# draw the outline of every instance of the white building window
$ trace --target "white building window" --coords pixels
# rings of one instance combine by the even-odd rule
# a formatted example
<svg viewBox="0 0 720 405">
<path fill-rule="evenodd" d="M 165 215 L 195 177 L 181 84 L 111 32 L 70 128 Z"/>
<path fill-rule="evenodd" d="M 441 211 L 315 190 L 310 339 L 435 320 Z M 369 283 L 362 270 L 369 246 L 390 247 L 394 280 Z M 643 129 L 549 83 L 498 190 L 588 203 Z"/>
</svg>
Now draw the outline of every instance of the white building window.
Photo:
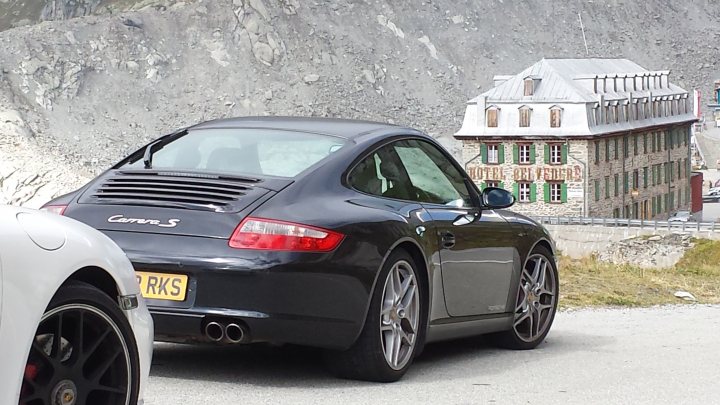
<svg viewBox="0 0 720 405">
<path fill-rule="evenodd" d="M 522 164 L 530 164 L 531 162 L 531 145 L 529 144 L 519 144 L 518 147 L 518 151 L 519 163 Z"/>
<path fill-rule="evenodd" d="M 557 165 L 562 164 L 562 145 L 560 144 L 551 144 L 550 147 L 550 163 L 554 165 Z"/>
<path fill-rule="evenodd" d="M 528 78 L 524 80 L 524 96 L 532 96 L 534 93 L 534 83 L 533 79 L 529 78 Z"/>
<path fill-rule="evenodd" d="M 498 127 L 498 119 L 499 109 L 496 107 L 489 107 L 486 111 L 486 121 L 487 127 L 491 127 L 493 128 Z"/>
<path fill-rule="evenodd" d="M 523 106 L 519 108 L 519 127 L 529 127 L 530 125 L 531 114 L 532 110 L 531 108 L 526 106 Z"/>
<path fill-rule="evenodd" d="M 619 115 L 618 106 L 617 104 L 613 104 L 611 108 L 612 114 L 612 118 L 611 123 L 618 123 L 620 119 Z"/>
<path fill-rule="evenodd" d="M 561 203 L 562 201 L 562 183 L 550 183 L 550 202 L 555 203 Z"/>
<path fill-rule="evenodd" d="M 487 154 L 488 152 L 487 162 L 491 164 L 498 164 L 499 162 L 499 145 L 495 144 L 488 144 L 487 147 Z"/>
<path fill-rule="evenodd" d="M 519 182 L 518 185 L 518 201 L 521 202 L 531 202 L 531 184 L 527 182 Z"/>
<path fill-rule="evenodd" d="M 553 128 L 559 128 L 561 125 L 562 108 L 557 106 L 555 106 L 550 108 L 550 127 Z"/>
<path fill-rule="evenodd" d="M 495 180 L 486 180 L 485 183 L 485 187 L 491 187 L 498 188 L 500 185 L 499 181 Z"/>
</svg>

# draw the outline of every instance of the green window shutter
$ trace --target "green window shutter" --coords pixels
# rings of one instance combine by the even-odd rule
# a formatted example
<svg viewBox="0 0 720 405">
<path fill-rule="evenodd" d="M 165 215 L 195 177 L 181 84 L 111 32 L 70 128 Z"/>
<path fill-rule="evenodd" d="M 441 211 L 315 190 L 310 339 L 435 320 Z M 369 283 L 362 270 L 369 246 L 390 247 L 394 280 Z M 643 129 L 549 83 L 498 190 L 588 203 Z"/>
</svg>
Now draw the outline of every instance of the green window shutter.
<svg viewBox="0 0 720 405">
<path fill-rule="evenodd" d="M 595 141 L 594 143 L 595 149 L 594 151 L 595 155 L 594 163 L 597 164 L 599 163 L 600 157 L 599 141 Z"/>
<path fill-rule="evenodd" d="M 503 164 L 505 162 L 504 149 L 504 144 L 499 144 L 498 149 L 498 160 L 499 164 Z"/>
<path fill-rule="evenodd" d="M 614 160 L 618 160 L 619 158 L 619 143 L 618 138 L 614 138 L 613 140 L 614 146 Z"/>
<path fill-rule="evenodd" d="M 657 167 L 658 166 L 654 165 L 652 167 L 652 186 L 655 186 L 657 183 Z"/>
<path fill-rule="evenodd" d="M 623 139 L 623 155 L 626 159 L 629 155 L 629 142 L 627 136 L 624 136 Z"/>
<path fill-rule="evenodd" d="M 487 144 L 483 143 L 481 145 L 481 152 L 482 162 L 483 164 L 487 164 L 488 162 L 488 151 Z"/>
<path fill-rule="evenodd" d="M 513 195 L 515 196 L 516 200 L 519 200 L 519 185 L 518 183 L 514 183 L 513 186 Z"/>
<path fill-rule="evenodd" d="M 563 144 L 562 147 L 562 155 L 561 159 L 562 164 L 567 164 L 568 146 L 567 144 Z"/>
<path fill-rule="evenodd" d="M 480 189 L 482 190 L 486 188 L 486 182 L 481 182 L 480 185 Z"/>
<path fill-rule="evenodd" d="M 549 164 L 550 162 L 550 145 L 546 143 L 544 146 L 544 160 L 545 164 Z"/>
<path fill-rule="evenodd" d="M 535 164 L 536 162 L 536 151 L 535 144 L 531 144 L 530 147 L 530 164 Z"/>
<path fill-rule="evenodd" d="M 636 133 L 633 138 L 633 149 L 634 155 L 638 155 L 639 151 L 638 144 L 638 136 Z"/>
<path fill-rule="evenodd" d="M 654 133 L 651 133 L 651 152 L 654 153 L 656 152 L 656 137 Z"/>
<path fill-rule="evenodd" d="M 609 161 L 610 159 L 610 153 L 609 140 L 607 139 L 605 139 L 605 161 Z"/>
<path fill-rule="evenodd" d="M 561 186 L 561 201 L 564 203 L 568 202 L 567 201 L 567 185 L 566 183 L 562 183 Z"/>
<path fill-rule="evenodd" d="M 619 174 L 616 174 L 615 177 L 615 196 L 618 196 L 620 192 L 620 183 Z"/>
<path fill-rule="evenodd" d="M 610 198 L 610 184 L 609 177 L 606 176 L 605 179 L 605 197 L 606 199 Z"/>
<path fill-rule="evenodd" d="M 536 202 L 536 200 L 537 188 L 535 183 L 531 183 L 530 188 L 530 202 Z"/>
<path fill-rule="evenodd" d="M 550 201 L 550 184 L 548 183 L 544 183 L 543 187 L 544 197 L 544 201 L 545 203 L 549 203 Z"/>
<path fill-rule="evenodd" d="M 599 180 L 595 180 L 594 183 L 595 201 L 599 201 L 600 199 L 600 184 Z"/>
<path fill-rule="evenodd" d="M 656 214 L 656 200 L 654 196 L 652 199 L 652 216 L 654 217 Z"/>
<path fill-rule="evenodd" d="M 504 182 L 498 182 L 498 188 L 503 188 L 505 187 Z"/>
<path fill-rule="evenodd" d="M 623 175 L 623 193 L 628 193 L 629 189 L 629 176 L 628 172 L 624 172 Z"/>
<path fill-rule="evenodd" d="M 513 162 L 514 164 L 518 164 L 519 160 L 519 148 L 517 144 L 513 144 Z"/>
</svg>

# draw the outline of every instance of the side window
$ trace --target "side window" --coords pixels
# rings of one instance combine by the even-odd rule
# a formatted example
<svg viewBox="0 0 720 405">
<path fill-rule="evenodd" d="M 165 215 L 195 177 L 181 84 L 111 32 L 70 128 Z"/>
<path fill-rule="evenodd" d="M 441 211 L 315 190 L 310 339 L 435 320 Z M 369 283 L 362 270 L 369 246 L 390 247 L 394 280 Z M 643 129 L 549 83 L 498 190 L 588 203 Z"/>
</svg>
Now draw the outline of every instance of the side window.
<svg viewBox="0 0 720 405">
<path fill-rule="evenodd" d="M 406 200 L 415 200 L 415 196 L 410 191 L 409 186 L 410 182 L 394 149 L 389 145 L 378 150 L 360 162 L 352 171 L 349 176 L 349 184 L 354 188 L 359 191 L 373 195 Z"/>
<path fill-rule="evenodd" d="M 446 156 L 435 146 L 426 142 L 415 140 L 396 141 L 393 146 L 402 163 L 409 178 L 411 191 L 416 195 L 416 201 L 460 207 L 472 207 L 472 201 L 463 176 Z"/>
</svg>

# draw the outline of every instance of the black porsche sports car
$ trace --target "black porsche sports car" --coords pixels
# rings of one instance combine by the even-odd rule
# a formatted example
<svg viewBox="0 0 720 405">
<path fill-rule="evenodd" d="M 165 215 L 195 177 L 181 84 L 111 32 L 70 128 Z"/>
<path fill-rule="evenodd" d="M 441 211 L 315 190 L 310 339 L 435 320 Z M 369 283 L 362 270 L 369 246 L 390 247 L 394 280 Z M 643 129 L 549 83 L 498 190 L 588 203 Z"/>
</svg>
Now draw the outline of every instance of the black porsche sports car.
<svg viewBox="0 0 720 405">
<path fill-rule="evenodd" d="M 229 119 L 206 122 L 166 135 L 143 147 L 77 191 L 49 202 L 45 208 L 84 222 L 104 232 L 122 247 L 131 260 L 154 321 L 158 341 L 247 343 L 258 342 L 288 343 L 327 348 L 329 367 L 342 377 L 381 381 L 398 380 L 427 342 L 484 334 L 503 346 L 515 349 L 532 349 L 544 339 L 555 316 L 559 285 L 552 240 L 545 229 L 529 218 L 502 209 L 514 204 L 514 196 L 499 187 L 480 191 L 458 164 L 434 139 L 414 129 L 380 123 L 331 119 L 262 117 Z"/>
</svg>

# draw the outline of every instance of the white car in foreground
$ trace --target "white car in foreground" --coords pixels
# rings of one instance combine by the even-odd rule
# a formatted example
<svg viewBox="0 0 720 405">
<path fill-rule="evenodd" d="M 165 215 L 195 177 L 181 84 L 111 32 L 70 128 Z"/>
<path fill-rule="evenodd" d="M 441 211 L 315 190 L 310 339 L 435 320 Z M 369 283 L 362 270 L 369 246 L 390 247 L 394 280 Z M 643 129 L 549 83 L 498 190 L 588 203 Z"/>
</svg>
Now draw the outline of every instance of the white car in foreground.
<svg viewBox="0 0 720 405">
<path fill-rule="evenodd" d="M 0 382 L 0 404 L 45 405 L 126 405 L 140 403 L 149 372 L 152 354 L 153 324 L 139 290 L 132 266 L 126 256 L 110 239 L 90 227 L 60 215 L 0 205 Z"/>
</svg>

